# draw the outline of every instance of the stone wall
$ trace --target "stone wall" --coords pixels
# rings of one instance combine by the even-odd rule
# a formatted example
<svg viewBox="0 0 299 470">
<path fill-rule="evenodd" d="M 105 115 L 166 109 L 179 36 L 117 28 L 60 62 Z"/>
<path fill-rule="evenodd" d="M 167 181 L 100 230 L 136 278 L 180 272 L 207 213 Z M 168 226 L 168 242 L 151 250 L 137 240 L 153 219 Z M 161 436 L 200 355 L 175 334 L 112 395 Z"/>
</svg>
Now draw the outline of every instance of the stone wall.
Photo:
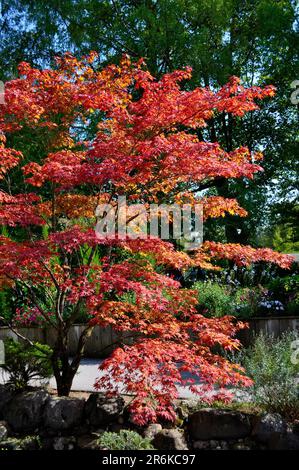
<svg viewBox="0 0 299 470">
<path fill-rule="evenodd" d="M 107 430 L 116 432 L 122 429 L 133 429 L 152 440 L 154 447 L 159 450 L 216 449 L 299 449 L 299 423 L 289 425 L 279 414 L 267 414 L 260 416 L 233 411 L 209 408 L 204 408 L 189 415 L 179 407 L 180 427 L 164 424 L 153 424 L 145 428 L 137 428 L 133 425 L 122 396 L 108 399 L 98 393 L 91 393 L 88 398 L 62 397 L 52 396 L 44 389 L 36 389 L 16 394 L 4 385 L 0 385 L 0 449 L 51 449 L 58 450 L 99 449 L 96 436 Z"/>
</svg>

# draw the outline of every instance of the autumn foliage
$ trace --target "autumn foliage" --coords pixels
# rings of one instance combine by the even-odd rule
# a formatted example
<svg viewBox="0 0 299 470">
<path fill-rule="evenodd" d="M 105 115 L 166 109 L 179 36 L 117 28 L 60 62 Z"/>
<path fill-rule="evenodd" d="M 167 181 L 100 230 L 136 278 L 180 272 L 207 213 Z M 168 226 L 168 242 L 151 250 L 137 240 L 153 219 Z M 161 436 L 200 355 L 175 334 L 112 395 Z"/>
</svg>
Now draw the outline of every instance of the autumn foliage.
<svg viewBox="0 0 299 470">
<path fill-rule="evenodd" d="M 197 131 L 206 127 L 215 113 L 228 113 L 240 117 L 258 107 L 255 101 L 274 96 L 273 86 L 244 88 L 235 76 L 217 92 L 207 88 L 195 88 L 189 92 L 185 84 L 191 76 L 190 68 L 168 74 L 157 80 L 147 71 L 143 61 L 133 63 L 125 56 L 119 66 L 112 65 L 100 70 L 95 52 L 80 61 L 68 54 L 58 59 L 55 69 L 38 70 L 25 63 L 19 65 L 19 78 L 5 84 L 5 104 L 0 106 L 1 145 L 0 150 L 0 222 L 5 228 L 0 238 L 0 278 L 3 289 L 11 288 L 26 297 L 26 307 L 17 309 L 8 325 L 15 330 L 24 321 L 53 327 L 56 331 L 57 341 L 51 358 L 59 394 L 68 394 L 83 353 L 86 340 L 95 325 L 110 326 L 124 338 L 101 366 L 102 375 L 95 386 L 109 393 L 116 392 L 120 382 L 123 391 L 133 395 L 131 410 L 137 423 L 142 424 L 162 418 L 172 420 L 175 416 L 173 402 L 177 395 L 176 383 L 187 385 L 206 401 L 230 397 L 228 386 L 250 383 L 239 366 L 229 362 L 214 349 L 234 350 L 240 346 L 234 334 L 245 325 L 233 321 L 230 311 L 223 319 L 206 318 L 197 313 L 195 292 L 184 288 L 169 274 L 173 269 L 183 271 L 198 266 L 204 269 L 219 269 L 215 261 L 225 259 L 244 266 L 263 260 L 287 268 L 291 262 L 290 257 L 265 249 L 206 241 L 200 248 L 189 253 L 178 250 L 173 243 L 156 238 L 100 239 L 95 234 L 95 209 L 100 202 L 114 203 L 118 196 L 126 195 L 128 203 L 188 203 L 203 202 L 204 220 L 232 214 L 244 217 L 246 212 L 234 199 L 200 196 L 200 185 L 218 178 L 251 178 L 260 170 L 261 155 L 242 147 L 228 153 L 217 143 L 200 140 Z M 69 329 L 83 311 L 86 315 L 86 327 L 78 342 L 77 352 L 70 363 L 67 350 Z M 200 387 L 193 382 L 200 377 Z"/>
</svg>

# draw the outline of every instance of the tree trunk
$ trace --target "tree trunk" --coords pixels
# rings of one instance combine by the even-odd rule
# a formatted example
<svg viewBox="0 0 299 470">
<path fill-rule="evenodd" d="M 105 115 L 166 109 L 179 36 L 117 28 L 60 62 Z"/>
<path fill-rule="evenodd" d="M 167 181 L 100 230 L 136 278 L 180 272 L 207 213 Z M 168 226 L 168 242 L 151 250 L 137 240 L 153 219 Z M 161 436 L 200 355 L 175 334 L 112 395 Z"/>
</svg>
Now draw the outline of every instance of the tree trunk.
<svg viewBox="0 0 299 470">
<path fill-rule="evenodd" d="M 56 343 L 53 350 L 52 361 L 52 365 L 56 382 L 58 396 L 69 396 L 74 378 L 78 370 L 84 351 L 85 344 L 93 329 L 91 326 L 87 326 L 80 336 L 75 355 L 71 358 L 68 351 L 68 337 L 69 329 L 63 329 L 59 331 Z"/>
<path fill-rule="evenodd" d="M 71 389 L 73 381 L 74 376 L 75 374 L 70 377 L 68 376 L 64 377 L 63 375 L 57 379 L 56 377 L 57 391 L 57 395 L 60 396 L 69 396 Z"/>
</svg>

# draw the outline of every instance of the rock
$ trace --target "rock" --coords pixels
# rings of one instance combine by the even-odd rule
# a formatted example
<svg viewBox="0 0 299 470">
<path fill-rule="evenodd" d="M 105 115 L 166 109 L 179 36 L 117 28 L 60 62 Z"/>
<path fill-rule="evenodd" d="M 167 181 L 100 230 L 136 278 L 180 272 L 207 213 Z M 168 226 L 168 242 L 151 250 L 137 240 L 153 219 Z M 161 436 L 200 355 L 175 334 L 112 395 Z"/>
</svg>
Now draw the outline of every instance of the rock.
<svg viewBox="0 0 299 470">
<path fill-rule="evenodd" d="M 102 428 L 100 428 L 96 429 L 93 433 L 95 436 L 99 436 L 105 432 L 106 432 L 106 429 Z"/>
<path fill-rule="evenodd" d="M 162 431 L 162 427 L 161 424 L 155 423 L 151 424 L 144 430 L 144 434 L 143 432 L 145 438 L 153 439 L 158 433 Z"/>
<path fill-rule="evenodd" d="M 190 437 L 195 440 L 224 439 L 235 439 L 245 437 L 251 433 L 251 424 L 248 415 L 239 412 L 224 410 L 205 408 L 207 409 L 202 409 L 189 416 L 188 423 L 188 429 Z"/>
<path fill-rule="evenodd" d="M 182 420 L 183 422 L 188 416 L 188 410 L 185 408 L 187 407 L 179 406 L 176 409 L 176 413 L 178 417 L 178 419 Z"/>
<path fill-rule="evenodd" d="M 26 436 L 25 438 L 21 439 L 21 446 L 22 450 L 40 450 L 41 448 L 41 443 L 39 437 L 40 436 Z"/>
<path fill-rule="evenodd" d="M 254 448 L 255 446 L 255 442 L 250 439 L 252 438 L 248 437 L 244 439 L 239 439 L 237 440 L 239 441 L 230 443 L 230 448 L 233 450 L 250 450 Z"/>
<path fill-rule="evenodd" d="M 73 437 L 58 437 L 54 439 L 53 440 L 53 449 L 56 450 L 74 450 L 76 446 L 76 439 Z"/>
<path fill-rule="evenodd" d="M 202 441 L 198 440 L 200 441 L 195 441 L 193 444 L 193 448 L 199 450 L 206 450 L 210 449 L 210 445 L 209 441 Z"/>
<path fill-rule="evenodd" d="M 49 437 L 45 437 L 41 439 L 41 450 L 53 450 L 53 438 Z"/>
<path fill-rule="evenodd" d="M 83 422 L 82 424 L 73 428 L 72 429 L 72 435 L 78 437 L 78 436 L 82 436 L 88 434 L 90 430 L 90 428 L 87 424 Z M 84 420 L 84 409 L 82 416 Z"/>
<path fill-rule="evenodd" d="M 221 448 L 220 441 L 215 440 L 211 440 L 210 443 L 210 448 L 213 449 L 217 450 L 221 450 Z"/>
<path fill-rule="evenodd" d="M 44 390 L 36 390 L 38 391 L 25 392 L 15 395 L 13 400 L 8 405 L 5 414 L 5 418 L 14 431 L 21 432 L 33 431 L 37 429 L 42 422 L 43 412 L 46 403 L 49 398 L 49 394 Z"/>
<path fill-rule="evenodd" d="M 114 421 L 118 421 L 119 417 L 123 412 L 125 403 L 122 397 L 116 397 L 108 398 L 101 394 L 93 393 L 89 397 L 86 403 L 85 408 L 85 414 L 86 418 L 91 425 L 95 427 L 100 426 L 107 425 Z"/>
<path fill-rule="evenodd" d="M 118 433 L 123 430 L 127 430 L 128 429 L 127 426 L 117 423 L 112 423 L 108 428 L 107 430 L 110 432 Z"/>
<path fill-rule="evenodd" d="M 51 397 L 48 401 L 45 408 L 44 413 L 44 421 L 43 426 L 50 429 L 55 430 L 68 430 L 80 425 L 82 421 L 83 417 L 85 403 L 85 399 L 66 397 Z"/>
<path fill-rule="evenodd" d="M 0 384 L 0 417 L 6 418 L 5 417 L 5 412 L 8 404 L 12 399 L 14 395 L 14 393 L 10 387 L 6 385 Z"/>
<path fill-rule="evenodd" d="M 299 435 L 299 420 L 295 420 L 293 423 L 292 429 L 294 431 L 292 432 Z"/>
<path fill-rule="evenodd" d="M 5 421 L 1 421 L 0 424 L 0 441 L 5 440 L 8 436 L 8 426 L 6 422 Z"/>
<path fill-rule="evenodd" d="M 221 441 L 220 444 L 221 449 L 224 450 L 229 450 L 229 447 L 228 442 L 224 441 Z"/>
<path fill-rule="evenodd" d="M 235 443 L 232 447 L 233 450 L 251 450 L 250 446 L 249 446 L 244 443 Z"/>
<path fill-rule="evenodd" d="M 241 439 L 236 443 L 235 444 L 237 449 L 250 450 L 260 449 L 262 448 L 261 445 L 257 445 L 256 441 L 251 437 L 253 436 L 250 436 L 243 439 Z M 233 446 L 232 448 L 234 448 Z"/>
<path fill-rule="evenodd" d="M 253 429 L 252 435 L 253 435 L 255 439 L 263 443 L 267 443 L 277 435 L 286 433 L 287 429 L 287 424 L 283 418 L 277 413 L 272 414 L 268 413 L 258 419 Z"/>
<path fill-rule="evenodd" d="M 188 450 L 185 438 L 183 432 L 177 429 L 164 429 L 158 433 L 154 438 L 152 442 L 155 448 L 159 450 Z"/>
<path fill-rule="evenodd" d="M 79 449 L 84 450 L 98 450 L 100 449 L 100 445 L 98 443 L 98 438 L 94 437 L 96 436 L 87 435 L 85 436 L 80 436 L 77 441 L 77 445 Z"/>
<path fill-rule="evenodd" d="M 290 432 L 286 432 L 288 433 L 282 434 L 275 433 L 270 440 L 267 447 L 271 450 L 299 450 L 299 436 Z"/>
</svg>

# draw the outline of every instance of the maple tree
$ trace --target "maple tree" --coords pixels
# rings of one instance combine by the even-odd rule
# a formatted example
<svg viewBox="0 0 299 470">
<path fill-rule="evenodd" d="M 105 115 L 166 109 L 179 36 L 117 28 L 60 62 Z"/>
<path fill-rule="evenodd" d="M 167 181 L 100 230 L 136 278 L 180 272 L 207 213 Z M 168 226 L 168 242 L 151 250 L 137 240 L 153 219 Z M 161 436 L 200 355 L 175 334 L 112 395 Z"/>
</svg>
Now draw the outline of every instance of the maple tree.
<svg viewBox="0 0 299 470">
<path fill-rule="evenodd" d="M 130 406 L 136 423 L 142 424 L 162 418 L 171 420 L 175 418 L 173 402 L 177 395 L 176 383 L 187 385 L 206 401 L 231 398 L 228 386 L 251 384 L 241 367 L 228 361 L 223 355 L 215 353 L 215 345 L 227 351 L 240 348 L 235 333 L 246 325 L 233 320 L 230 311 L 225 318 L 206 318 L 197 312 L 197 293 L 190 289 L 183 289 L 178 281 L 168 274 L 170 269 L 186 270 L 198 266 L 207 269 L 220 269 L 214 260 L 230 259 L 241 266 L 263 260 L 288 269 L 292 261 L 291 257 L 270 250 L 208 241 L 191 252 L 178 251 L 174 243 L 155 237 L 97 237 L 95 209 L 99 203 L 116 204 L 118 196 L 126 196 L 129 208 L 136 202 L 146 207 L 152 203 L 203 204 L 204 219 L 234 214 L 244 217 L 246 213 L 234 199 L 200 196 L 196 188 L 217 178 L 251 178 L 259 171 L 262 155 L 242 147 L 226 153 L 219 144 L 198 140 L 196 129 L 207 126 L 214 113 L 223 112 L 239 117 L 257 108 L 256 100 L 274 96 L 273 86 L 244 88 L 235 76 L 218 91 L 200 87 L 187 92 L 181 84 L 192 76 L 190 68 L 165 75 L 158 81 L 148 72 L 142 60 L 133 64 L 126 55 L 118 66 L 112 65 L 98 71 L 96 52 L 79 60 L 68 54 L 58 59 L 55 69 L 38 70 L 25 63 L 19 65 L 20 78 L 5 83 L 5 104 L 0 107 L 1 146 L 0 151 L 0 222 L 6 228 L 0 238 L 0 280 L 2 289 L 10 288 L 23 295 L 27 304 L 16 308 L 9 325 L 24 340 L 17 327 L 22 324 L 35 324 L 53 328 L 57 335 L 51 359 L 59 395 L 68 395 L 83 354 L 86 341 L 95 326 L 112 326 L 120 335 L 118 347 L 101 365 L 102 374 L 95 386 L 109 393 L 116 393 L 121 382 L 122 391 L 134 395 Z M 78 341 L 76 352 L 70 361 L 68 350 L 68 337 L 71 326 L 78 320 L 83 310 L 86 314 L 86 325 Z"/>
</svg>

